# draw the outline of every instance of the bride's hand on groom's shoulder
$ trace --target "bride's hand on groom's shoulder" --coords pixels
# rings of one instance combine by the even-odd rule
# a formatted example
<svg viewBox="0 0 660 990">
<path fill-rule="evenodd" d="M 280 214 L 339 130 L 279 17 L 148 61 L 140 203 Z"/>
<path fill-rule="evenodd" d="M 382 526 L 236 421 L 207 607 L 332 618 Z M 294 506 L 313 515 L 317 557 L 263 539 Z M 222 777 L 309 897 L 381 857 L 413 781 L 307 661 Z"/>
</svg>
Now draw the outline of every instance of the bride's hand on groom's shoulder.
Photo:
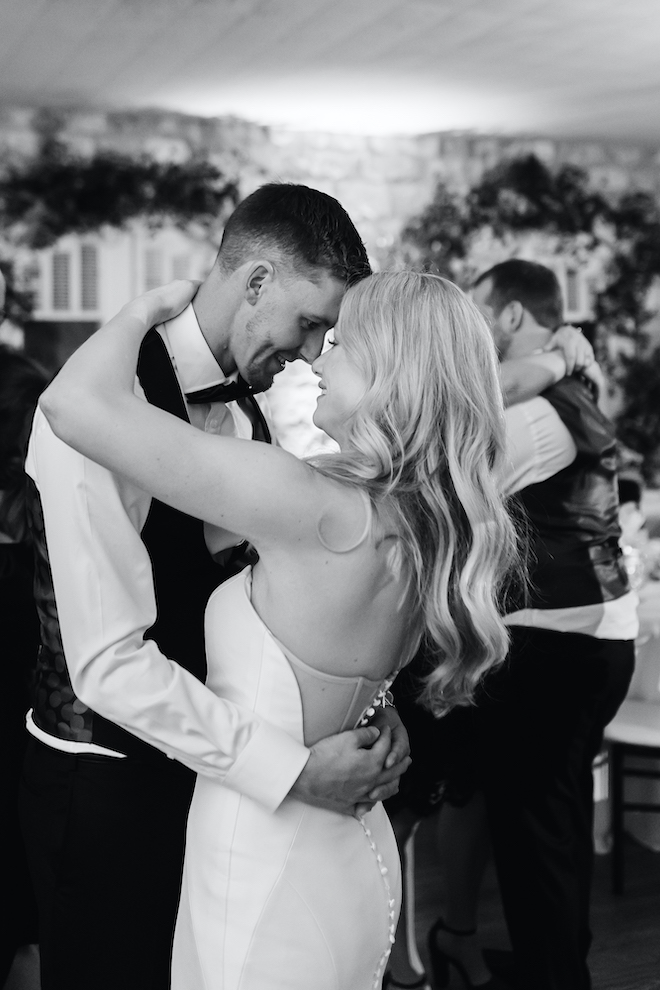
<svg viewBox="0 0 660 990">
<path fill-rule="evenodd" d="M 172 319 L 185 309 L 194 297 L 200 285 L 199 281 L 184 279 L 178 279 L 160 287 L 148 291 L 125 305 L 122 311 L 127 315 L 137 318 L 147 329 Z"/>
<path fill-rule="evenodd" d="M 357 806 L 371 805 L 397 793 L 400 776 L 410 764 L 407 735 L 394 709 L 378 717 L 378 724 L 340 733 L 322 740 L 311 747 L 309 759 L 291 791 L 291 795 L 304 802 L 348 815 L 354 815 Z"/>
</svg>

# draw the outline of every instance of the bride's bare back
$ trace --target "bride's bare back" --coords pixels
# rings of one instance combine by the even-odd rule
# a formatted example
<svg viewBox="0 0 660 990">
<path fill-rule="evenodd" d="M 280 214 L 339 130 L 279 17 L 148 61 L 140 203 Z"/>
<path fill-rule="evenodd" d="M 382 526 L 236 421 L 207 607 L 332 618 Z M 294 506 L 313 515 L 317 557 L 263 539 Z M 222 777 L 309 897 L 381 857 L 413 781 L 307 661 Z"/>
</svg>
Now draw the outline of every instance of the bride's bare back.
<svg viewBox="0 0 660 990">
<path fill-rule="evenodd" d="M 260 559 L 253 576 L 253 605 L 268 627 L 294 654 L 314 668 L 328 673 L 377 679 L 386 676 L 406 662 L 417 645 L 418 627 L 406 568 L 399 565 L 398 538 L 386 510 L 375 512 L 363 491 L 340 484 L 314 472 L 311 484 L 317 488 L 316 510 L 319 518 L 316 539 L 303 548 L 302 542 L 270 541 L 260 550 Z"/>
</svg>

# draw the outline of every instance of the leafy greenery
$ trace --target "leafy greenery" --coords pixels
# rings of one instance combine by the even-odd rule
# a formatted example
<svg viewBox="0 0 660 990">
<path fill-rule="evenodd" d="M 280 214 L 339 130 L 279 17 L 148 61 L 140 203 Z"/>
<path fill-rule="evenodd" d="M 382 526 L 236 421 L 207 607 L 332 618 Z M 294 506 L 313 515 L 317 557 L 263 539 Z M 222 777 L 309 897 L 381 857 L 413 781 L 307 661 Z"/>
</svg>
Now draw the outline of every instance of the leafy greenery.
<svg viewBox="0 0 660 990">
<path fill-rule="evenodd" d="M 443 184 L 439 184 L 432 203 L 402 231 L 402 251 L 409 245 L 416 249 L 421 263 L 448 275 L 456 272 L 455 260 L 467 257 L 476 235 L 488 228 L 495 238 L 506 239 L 508 235 L 531 231 L 540 231 L 566 240 L 581 234 L 583 246 L 593 244 L 602 234 L 603 225 L 611 223 L 612 209 L 600 193 L 589 191 L 587 174 L 573 166 L 564 166 L 554 174 L 534 156 L 530 156 L 503 162 L 485 174 L 480 183 L 471 188 L 465 196 L 449 191 Z"/>
<path fill-rule="evenodd" d="M 660 273 L 660 205 L 649 193 L 636 192 L 622 196 L 611 211 L 610 222 L 614 230 L 615 249 L 609 268 L 608 283 L 596 298 L 596 320 L 606 331 L 623 333 L 635 338 L 641 347 L 645 342 L 643 328 L 653 314 L 646 309 L 649 290 L 654 280 Z"/>
<path fill-rule="evenodd" d="M 657 484 L 660 477 L 660 346 L 640 356 L 622 357 L 623 374 L 620 380 L 624 396 L 623 407 L 617 419 L 617 432 L 621 441 L 630 448 L 643 456 L 642 473 L 647 481 Z"/>
<path fill-rule="evenodd" d="M 146 155 L 136 158 L 108 151 L 99 151 L 89 158 L 74 154 L 58 139 L 61 122 L 56 114 L 44 111 L 39 118 L 38 129 L 40 137 L 37 153 L 33 158 L 6 163 L 0 174 L 0 228 L 7 246 L 37 249 L 48 247 L 67 234 L 82 234 L 101 230 L 105 225 L 121 229 L 138 218 L 154 229 L 169 224 L 211 237 L 217 233 L 240 197 L 236 183 L 227 179 L 209 162 L 194 159 L 184 163 L 159 162 Z M 21 279 L 13 261 L 0 258 L 0 266 L 7 283 L 6 315 L 14 325 L 23 326 L 30 318 L 33 308 L 33 294 L 23 286 L 29 282 L 29 271 L 23 271 Z"/>
<path fill-rule="evenodd" d="M 608 214 L 608 205 L 602 196 L 589 190 L 587 174 L 575 167 L 568 164 L 553 174 L 535 156 L 531 155 L 503 163 L 488 173 L 479 185 L 472 189 L 467 200 L 469 222 L 473 227 L 489 225 L 497 236 L 509 231 L 517 231 L 542 229 L 550 233 L 574 235 L 581 232 L 592 233 L 598 221 Z"/>
<path fill-rule="evenodd" d="M 24 287 L 17 279 L 14 262 L 8 259 L 0 259 L 0 271 L 3 275 L 6 283 L 6 292 L 4 310 L 6 318 L 17 327 L 22 327 L 30 319 L 34 306 L 34 300 L 33 293 Z"/>
<path fill-rule="evenodd" d="M 210 232 L 238 201 L 238 190 L 235 182 L 225 179 L 213 165 L 205 161 L 193 160 L 183 163 L 159 162 L 146 155 L 136 158 L 108 151 L 99 151 L 89 158 L 73 154 L 56 137 L 48 136 L 42 141 L 37 156 L 22 163 L 8 165 L 0 176 L 0 224 L 5 237 L 34 249 L 47 247 L 66 234 L 96 231 L 107 225 L 120 228 L 136 218 L 145 219 L 151 226 L 160 226 L 167 222 L 183 228 L 195 224 Z"/>
</svg>

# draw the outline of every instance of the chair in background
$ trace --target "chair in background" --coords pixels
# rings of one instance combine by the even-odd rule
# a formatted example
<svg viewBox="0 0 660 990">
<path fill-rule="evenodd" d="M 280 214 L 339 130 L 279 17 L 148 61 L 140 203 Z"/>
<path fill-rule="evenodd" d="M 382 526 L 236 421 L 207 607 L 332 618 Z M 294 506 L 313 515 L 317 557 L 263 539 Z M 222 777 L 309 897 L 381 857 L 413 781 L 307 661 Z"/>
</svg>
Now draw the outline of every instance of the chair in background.
<svg viewBox="0 0 660 990">
<path fill-rule="evenodd" d="M 628 698 L 623 703 L 614 719 L 605 729 L 605 738 L 610 745 L 611 800 L 612 804 L 612 884 L 614 894 L 622 894 L 624 889 L 624 812 L 629 811 L 653 812 L 660 813 L 660 785 L 658 789 L 658 799 L 651 801 L 628 800 L 625 795 L 625 780 L 631 778 L 660 780 L 660 769 L 653 766 L 645 768 L 631 767 L 627 762 L 627 758 L 660 761 L 660 704 L 654 702 Z"/>
<path fill-rule="evenodd" d="M 622 894 L 624 886 L 624 815 L 627 811 L 656 812 L 658 825 L 648 821 L 650 844 L 655 848 L 660 848 L 660 762 L 660 706 L 660 581 L 648 580 L 639 589 L 639 608 L 640 632 L 636 645 L 636 668 L 627 696 L 614 719 L 605 729 L 605 739 L 610 745 L 611 816 L 612 830 L 612 885 L 615 894 Z M 658 784 L 644 788 L 651 794 L 643 794 L 644 800 L 634 800 L 625 796 L 625 784 L 628 779 L 657 780 Z"/>
</svg>

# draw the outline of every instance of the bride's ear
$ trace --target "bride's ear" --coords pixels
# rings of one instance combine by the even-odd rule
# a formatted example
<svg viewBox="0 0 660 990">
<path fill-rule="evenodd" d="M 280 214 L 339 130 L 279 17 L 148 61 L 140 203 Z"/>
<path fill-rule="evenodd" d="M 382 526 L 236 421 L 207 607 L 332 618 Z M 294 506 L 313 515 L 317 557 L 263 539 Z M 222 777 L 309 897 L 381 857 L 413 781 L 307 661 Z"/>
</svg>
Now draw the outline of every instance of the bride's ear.
<svg viewBox="0 0 660 990">
<path fill-rule="evenodd" d="M 246 275 L 245 290 L 245 297 L 248 303 L 253 306 L 257 304 L 267 290 L 270 283 L 274 280 L 275 274 L 274 266 L 268 261 L 259 261 L 251 265 Z"/>
</svg>

